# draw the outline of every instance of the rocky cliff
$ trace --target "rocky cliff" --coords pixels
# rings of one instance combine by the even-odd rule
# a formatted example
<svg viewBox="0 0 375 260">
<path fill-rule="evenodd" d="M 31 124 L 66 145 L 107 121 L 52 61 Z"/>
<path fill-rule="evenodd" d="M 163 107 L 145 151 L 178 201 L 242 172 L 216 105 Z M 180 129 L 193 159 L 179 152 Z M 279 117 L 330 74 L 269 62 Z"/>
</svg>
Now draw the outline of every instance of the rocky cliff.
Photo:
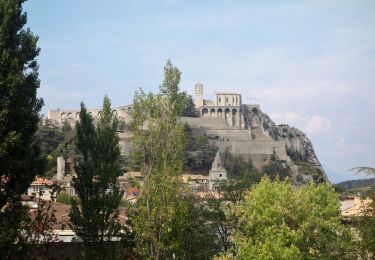
<svg viewBox="0 0 375 260">
<path fill-rule="evenodd" d="M 315 153 L 312 143 L 303 132 L 296 128 L 285 124 L 276 125 L 266 113 L 262 112 L 259 106 L 249 105 L 244 105 L 244 114 L 245 122 L 250 126 L 255 117 L 262 123 L 261 128 L 266 132 L 267 132 L 271 139 L 277 141 L 281 141 L 284 143 L 287 154 L 291 160 L 291 165 L 294 166 L 295 172 L 296 182 L 300 182 L 303 183 L 312 180 L 319 182 L 328 180 L 324 170 Z"/>
</svg>

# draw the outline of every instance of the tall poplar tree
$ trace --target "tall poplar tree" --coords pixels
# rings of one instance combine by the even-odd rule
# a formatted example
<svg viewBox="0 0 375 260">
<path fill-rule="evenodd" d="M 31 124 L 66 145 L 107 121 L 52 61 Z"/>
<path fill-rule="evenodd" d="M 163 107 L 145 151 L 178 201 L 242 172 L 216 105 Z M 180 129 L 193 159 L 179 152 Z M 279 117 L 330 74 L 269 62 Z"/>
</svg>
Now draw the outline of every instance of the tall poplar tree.
<svg viewBox="0 0 375 260">
<path fill-rule="evenodd" d="M 178 242 L 175 236 L 176 222 L 180 206 L 179 201 L 182 197 L 180 178 L 183 172 L 184 154 L 184 124 L 177 119 L 186 103 L 186 94 L 179 91 L 180 71 L 168 61 L 164 69 L 164 81 L 158 94 L 146 94 L 142 91 L 136 93 L 133 106 L 133 148 L 132 155 L 133 163 L 142 170 L 145 177 L 145 185 L 138 203 L 137 211 L 134 215 L 134 229 L 136 233 L 136 242 L 138 253 L 142 255 L 153 259 L 172 258 L 178 250 Z"/>
<path fill-rule="evenodd" d="M 38 65 L 36 59 L 40 51 L 37 45 L 38 37 L 33 35 L 29 29 L 23 29 L 28 19 L 22 8 L 23 0 L 0 0 L 0 253 L 4 258 L 15 252 L 13 248 L 19 248 L 22 241 L 20 234 L 22 220 L 26 214 L 20 203 L 20 196 L 25 192 L 36 175 L 43 172 L 44 163 L 40 156 L 40 152 L 34 136 L 39 118 L 39 113 L 43 104 L 43 100 L 37 97 L 37 90 L 40 85 L 38 77 Z"/>
<path fill-rule="evenodd" d="M 103 242 L 111 240 L 111 238 L 119 236 L 121 226 L 118 221 L 118 207 L 122 197 L 123 193 L 119 186 L 117 178 L 121 174 L 120 159 L 120 151 L 118 143 L 117 127 L 118 123 L 117 117 L 112 114 L 111 109 L 111 104 L 109 98 L 105 97 L 103 103 L 103 107 L 101 116 L 95 129 L 94 121 L 92 117 L 87 111 L 83 103 L 81 104 L 80 119 L 76 126 L 77 132 L 77 147 L 81 153 L 81 157 L 78 161 L 76 168 L 77 176 L 73 180 L 73 185 L 81 202 L 80 206 L 74 201 L 70 212 L 70 216 L 74 231 L 88 246 L 93 245 L 98 248 Z"/>
</svg>

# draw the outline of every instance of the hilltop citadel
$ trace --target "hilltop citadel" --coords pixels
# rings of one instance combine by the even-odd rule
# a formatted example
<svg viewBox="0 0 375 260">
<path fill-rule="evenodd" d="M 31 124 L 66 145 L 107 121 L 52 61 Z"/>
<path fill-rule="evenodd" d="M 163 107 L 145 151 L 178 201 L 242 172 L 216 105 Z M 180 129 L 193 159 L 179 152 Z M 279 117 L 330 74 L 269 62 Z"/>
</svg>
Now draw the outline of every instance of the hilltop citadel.
<svg viewBox="0 0 375 260">
<path fill-rule="evenodd" d="M 195 85 L 194 105 L 198 115 L 197 117 L 182 117 L 181 120 L 187 123 L 194 135 L 199 136 L 200 135 L 205 136 L 212 140 L 221 153 L 228 151 L 235 156 L 239 156 L 247 161 L 251 161 L 256 168 L 261 171 L 264 166 L 268 164 L 272 154 L 277 154 L 278 158 L 288 164 L 293 172 L 292 177 L 295 181 L 298 179 L 303 182 L 312 180 L 313 176 L 302 173 L 290 156 L 296 153 L 305 158 L 304 160 L 318 169 L 321 173 L 320 177 L 326 179 L 324 172 L 313 150 L 310 140 L 299 130 L 285 125 L 277 126 L 266 114 L 262 112 L 259 104 L 243 104 L 241 94 L 236 93 L 216 92 L 212 100 L 206 100 L 203 98 L 204 90 L 204 86 L 199 83 Z M 79 110 L 62 110 L 58 109 L 48 111 L 48 119 L 61 127 L 64 122 L 73 126 L 79 118 Z M 131 119 L 132 104 L 113 108 L 113 111 L 123 123 L 129 123 Z M 131 149 L 131 132 L 119 133 L 120 141 L 120 147 L 124 156 L 129 158 Z M 88 109 L 89 113 L 96 119 L 100 118 L 101 109 Z"/>
</svg>

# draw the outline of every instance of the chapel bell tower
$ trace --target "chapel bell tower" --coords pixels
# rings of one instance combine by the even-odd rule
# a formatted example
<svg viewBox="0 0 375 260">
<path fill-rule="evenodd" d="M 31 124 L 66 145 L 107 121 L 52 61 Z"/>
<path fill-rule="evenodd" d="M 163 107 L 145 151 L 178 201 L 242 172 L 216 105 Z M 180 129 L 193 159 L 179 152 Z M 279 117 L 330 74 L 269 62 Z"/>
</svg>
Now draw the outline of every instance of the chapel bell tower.
<svg viewBox="0 0 375 260">
<path fill-rule="evenodd" d="M 196 108 L 201 107 L 203 107 L 203 84 L 199 83 L 198 82 L 195 86 L 195 101 L 194 99 L 195 106 Z"/>
</svg>

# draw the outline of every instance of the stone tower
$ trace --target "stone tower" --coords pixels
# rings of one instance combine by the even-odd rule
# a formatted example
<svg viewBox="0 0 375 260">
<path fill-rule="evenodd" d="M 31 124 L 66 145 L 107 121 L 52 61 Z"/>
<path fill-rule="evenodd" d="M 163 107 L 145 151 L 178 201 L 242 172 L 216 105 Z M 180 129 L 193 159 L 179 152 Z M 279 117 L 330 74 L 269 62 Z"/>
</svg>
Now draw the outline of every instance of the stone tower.
<svg viewBox="0 0 375 260">
<path fill-rule="evenodd" d="M 203 107 L 203 84 L 199 83 L 198 82 L 195 86 L 195 99 L 194 101 L 196 109 L 198 107 Z"/>
<path fill-rule="evenodd" d="M 219 180 L 227 180 L 227 172 L 223 166 L 219 151 L 217 151 L 217 153 L 215 157 L 213 164 L 212 162 L 212 167 L 209 173 L 209 190 L 213 190 L 214 188 L 215 182 Z"/>
<path fill-rule="evenodd" d="M 64 157 L 60 156 L 58 157 L 57 158 L 57 175 L 56 177 L 58 181 L 59 181 L 63 180 L 63 177 L 65 173 L 65 161 Z"/>
</svg>

